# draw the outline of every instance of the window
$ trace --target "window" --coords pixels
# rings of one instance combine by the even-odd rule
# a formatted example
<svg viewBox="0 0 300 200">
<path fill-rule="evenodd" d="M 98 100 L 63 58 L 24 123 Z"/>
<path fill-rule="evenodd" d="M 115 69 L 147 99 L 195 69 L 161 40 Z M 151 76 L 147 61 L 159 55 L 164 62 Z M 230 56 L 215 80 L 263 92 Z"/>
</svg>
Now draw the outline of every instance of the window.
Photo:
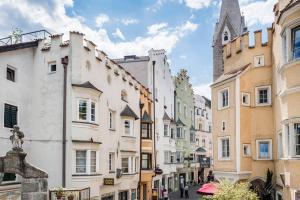
<svg viewBox="0 0 300 200">
<path fill-rule="evenodd" d="M 87 171 L 87 167 L 86 169 L 87 161 L 86 163 L 87 157 L 87 151 L 78 151 L 80 150 L 76 151 L 76 173 L 86 173 Z"/>
<path fill-rule="evenodd" d="M 78 119 L 81 121 L 91 122 L 95 122 L 96 120 L 96 106 L 95 102 L 89 99 L 80 99 L 78 102 Z"/>
<path fill-rule="evenodd" d="M 295 191 L 295 200 L 300 200 L 300 191 Z"/>
<path fill-rule="evenodd" d="M 293 29 L 292 30 L 292 47 L 293 59 L 297 59 L 300 58 L 300 27 L 298 27 Z"/>
<path fill-rule="evenodd" d="M 115 154 L 113 153 L 109 153 L 109 172 L 114 172 L 115 170 Z"/>
<path fill-rule="evenodd" d="M 184 105 L 184 117 L 187 118 L 187 107 L 188 106 Z"/>
<path fill-rule="evenodd" d="M 98 162 L 97 155 L 98 155 L 96 151 L 90 150 L 76 150 L 76 159 L 75 157 L 76 163 L 76 171 L 74 172 L 81 174 L 85 174 L 96 173 L 98 165 L 97 162 Z"/>
<path fill-rule="evenodd" d="M 177 131 L 176 135 L 177 133 L 177 138 L 182 138 L 182 128 L 181 127 L 177 127 Z"/>
<path fill-rule="evenodd" d="M 57 69 L 56 62 L 52 62 L 48 64 L 48 69 L 49 73 L 53 73 L 57 71 Z"/>
<path fill-rule="evenodd" d="M 142 123 L 142 138 L 145 139 L 152 139 L 152 124 L 144 123 Z"/>
<path fill-rule="evenodd" d="M 242 93 L 242 105 L 246 106 L 250 106 L 250 94 L 248 93 Z"/>
<path fill-rule="evenodd" d="M 224 89 L 224 90 L 219 91 L 218 100 L 219 109 L 223 109 L 229 107 L 229 91 L 228 89 Z"/>
<path fill-rule="evenodd" d="M 136 189 L 132 189 L 131 192 L 131 200 L 136 200 L 137 199 L 136 196 Z"/>
<path fill-rule="evenodd" d="M 264 86 L 260 87 L 257 87 L 256 90 L 256 102 L 257 106 L 260 106 L 271 105 L 271 86 Z"/>
<path fill-rule="evenodd" d="M 13 128 L 14 125 L 17 125 L 17 117 L 18 107 L 8 104 L 4 104 L 4 127 L 9 128 Z"/>
<path fill-rule="evenodd" d="M 134 136 L 133 127 L 133 121 L 131 120 L 124 120 L 124 134 L 130 136 Z"/>
<path fill-rule="evenodd" d="M 218 152 L 219 154 L 219 160 L 228 160 L 230 156 L 230 149 L 229 138 L 227 137 L 223 138 L 219 138 L 219 150 L 218 148 L 219 152 Z"/>
<path fill-rule="evenodd" d="M 272 144 L 271 140 L 258 140 L 256 141 L 257 147 L 257 159 L 264 160 L 272 159 Z"/>
<path fill-rule="evenodd" d="M 174 153 L 171 153 L 170 158 L 170 163 L 175 163 L 174 158 L 175 157 Z"/>
<path fill-rule="evenodd" d="M 295 156 L 300 156 L 300 123 L 296 123 L 295 125 L 294 123 L 295 135 Z"/>
<path fill-rule="evenodd" d="M 224 121 L 222 121 L 222 130 L 223 132 L 226 131 L 226 122 Z"/>
<path fill-rule="evenodd" d="M 199 146 L 199 139 L 197 137 L 196 140 L 197 146 Z"/>
<path fill-rule="evenodd" d="M 164 162 L 166 163 L 170 163 L 170 152 L 169 151 L 165 151 L 164 154 Z"/>
<path fill-rule="evenodd" d="M 190 142 L 193 143 L 195 142 L 195 133 L 191 131 L 190 134 Z"/>
<path fill-rule="evenodd" d="M 182 152 L 178 151 L 176 153 L 176 157 L 177 163 L 183 162 L 182 161 Z"/>
<path fill-rule="evenodd" d="M 14 173 L 4 173 L 3 176 L 2 180 L 3 182 L 7 182 L 16 181 L 16 174 Z"/>
<path fill-rule="evenodd" d="M 129 158 L 128 157 L 126 158 L 122 158 L 122 172 L 126 174 L 127 173 L 129 173 Z"/>
<path fill-rule="evenodd" d="M 202 129 L 202 125 L 203 124 L 199 123 L 199 130 L 202 131 L 203 127 Z"/>
<path fill-rule="evenodd" d="M 142 153 L 142 169 L 144 170 L 148 170 L 152 169 L 152 155 L 147 153 Z"/>
<path fill-rule="evenodd" d="M 254 67 L 263 67 L 265 65 L 264 60 L 264 55 L 260 55 L 258 56 L 254 56 Z"/>
<path fill-rule="evenodd" d="M 127 92 L 124 90 L 122 90 L 121 93 L 121 100 L 126 101 L 124 102 L 128 102 Z"/>
<path fill-rule="evenodd" d="M 138 159 L 136 157 L 132 156 L 127 156 L 129 157 L 123 157 L 122 160 L 121 164 L 122 166 L 122 172 L 125 174 L 132 174 L 136 172 L 137 170 L 137 168 L 136 164 Z"/>
<path fill-rule="evenodd" d="M 171 128 L 171 139 L 175 139 L 174 128 Z"/>
<path fill-rule="evenodd" d="M 246 156 L 251 156 L 251 149 L 250 144 L 243 144 L 243 156 L 248 157 Z"/>
<path fill-rule="evenodd" d="M 204 139 L 202 139 L 202 147 L 205 147 L 206 145 L 206 140 Z"/>
<path fill-rule="evenodd" d="M 15 82 L 15 70 L 11 68 L 7 67 L 7 71 L 6 76 L 7 74 L 7 80 L 14 82 Z"/>
<path fill-rule="evenodd" d="M 179 113 L 181 113 L 181 104 L 179 100 L 177 103 L 178 114 Z"/>
<path fill-rule="evenodd" d="M 114 130 L 115 130 L 115 112 L 113 111 L 109 111 L 109 129 Z"/>
<path fill-rule="evenodd" d="M 123 191 L 118 193 L 120 194 L 117 196 L 119 196 L 119 200 L 128 200 L 128 191 Z"/>
<path fill-rule="evenodd" d="M 281 158 L 283 158 L 283 146 L 282 141 L 283 143 L 282 135 L 281 131 L 278 135 L 278 156 L 279 160 Z"/>
<path fill-rule="evenodd" d="M 91 151 L 90 154 L 90 171 L 91 173 L 95 173 L 96 171 L 96 151 Z"/>
<path fill-rule="evenodd" d="M 165 124 L 164 127 L 164 136 L 168 136 L 169 134 L 168 135 L 169 127 L 169 126 Z"/>
</svg>

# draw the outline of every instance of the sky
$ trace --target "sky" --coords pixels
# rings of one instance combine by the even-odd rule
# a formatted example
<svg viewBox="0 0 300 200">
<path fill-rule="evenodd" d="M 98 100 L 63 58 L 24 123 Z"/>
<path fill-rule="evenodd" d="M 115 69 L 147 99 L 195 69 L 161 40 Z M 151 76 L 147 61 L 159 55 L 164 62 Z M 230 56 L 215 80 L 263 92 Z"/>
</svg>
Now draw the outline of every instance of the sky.
<svg viewBox="0 0 300 200">
<path fill-rule="evenodd" d="M 64 33 L 64 39 L 68 39 L 68 35 L 69 31 L 79 31 L 85 34 L 85 37 L 97 44 L 98 48 L 106 52 L 110 58 L 119 58 L 125 55 L 147 55 L 148 49 L 166 49 L 168 60 L 170 64 L 173 75 L 176 75 L 181 68 L 187 69 L 193 86 L 196 93 L 210 98 L 210 85 L 212 82 L 212 40 L 214 27 L 219 15 L 221 0 L 0 0 L 0 38 L 9 36 L 14 28 L 20 28 L 23 33 L 42 29 L 45 29 L 52 33 Z M 273 6 L 277 0 L 240 0 L 240 4 L 242 12 L 245 17 L 248 28 L 251 32 L 258 29 L 263 29 L 263 33 L 265 38 L 266 27 L 270 27 L 273 20 Z"/>
</svg>

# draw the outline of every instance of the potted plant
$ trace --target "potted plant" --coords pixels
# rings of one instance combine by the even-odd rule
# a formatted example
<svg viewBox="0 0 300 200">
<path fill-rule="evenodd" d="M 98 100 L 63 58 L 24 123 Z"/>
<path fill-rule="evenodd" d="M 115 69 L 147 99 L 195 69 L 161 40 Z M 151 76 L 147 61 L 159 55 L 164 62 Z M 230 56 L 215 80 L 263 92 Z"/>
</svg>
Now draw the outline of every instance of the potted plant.
<svg viewBox="0 0 300 200">
<path fill-rule="evenodd" d="M 70 194 L 69 196 L 68 194 L 68 200 L 74 200 L 74 194 Z"/>
<path fill-rule="evenodd" d="M 55 191 L 56 199 L 58 200 L 62 199 L 63 193 L 63 188 L 61 187 L 59 188 Z"/>
</svg>

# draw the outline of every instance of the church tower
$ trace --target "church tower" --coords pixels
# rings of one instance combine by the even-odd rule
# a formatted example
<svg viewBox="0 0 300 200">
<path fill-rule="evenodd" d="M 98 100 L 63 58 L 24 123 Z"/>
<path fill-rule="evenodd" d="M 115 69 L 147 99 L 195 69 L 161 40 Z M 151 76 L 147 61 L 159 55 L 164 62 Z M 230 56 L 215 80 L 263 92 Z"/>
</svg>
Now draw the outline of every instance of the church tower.
<svg viewBox="0 0 300 200">
<path fill-rule="evenodd" d="M 234 38 L 241 35 L 248 30 L 245 25 L 244 18 L 241 13 L 238 0 L 222 0 L 222 4 L 219 19 L 215 26 L 215 29 L 213 41 L 213 79 L 214 81 L 222 75 L 224 71 L 223 63 L 223 59 L 222 46 L 226 44 Z"/>
</svg>

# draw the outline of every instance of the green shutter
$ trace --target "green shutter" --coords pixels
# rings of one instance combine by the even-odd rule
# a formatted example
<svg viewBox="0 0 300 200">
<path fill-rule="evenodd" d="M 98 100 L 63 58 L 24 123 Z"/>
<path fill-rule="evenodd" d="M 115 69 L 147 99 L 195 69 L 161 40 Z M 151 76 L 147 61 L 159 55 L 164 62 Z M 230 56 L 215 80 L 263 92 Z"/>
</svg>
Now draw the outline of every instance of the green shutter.
<svg viewBox="0 0 300 200">
<path fill-rule="evenodd" d="M 18 108 L 15 106 L 7 104 L 5 104 L 4 117 L 4 127 L 11 128 L 13 128 L 14 125 L 17 125 L 17 114 Z"/>
</svg>

